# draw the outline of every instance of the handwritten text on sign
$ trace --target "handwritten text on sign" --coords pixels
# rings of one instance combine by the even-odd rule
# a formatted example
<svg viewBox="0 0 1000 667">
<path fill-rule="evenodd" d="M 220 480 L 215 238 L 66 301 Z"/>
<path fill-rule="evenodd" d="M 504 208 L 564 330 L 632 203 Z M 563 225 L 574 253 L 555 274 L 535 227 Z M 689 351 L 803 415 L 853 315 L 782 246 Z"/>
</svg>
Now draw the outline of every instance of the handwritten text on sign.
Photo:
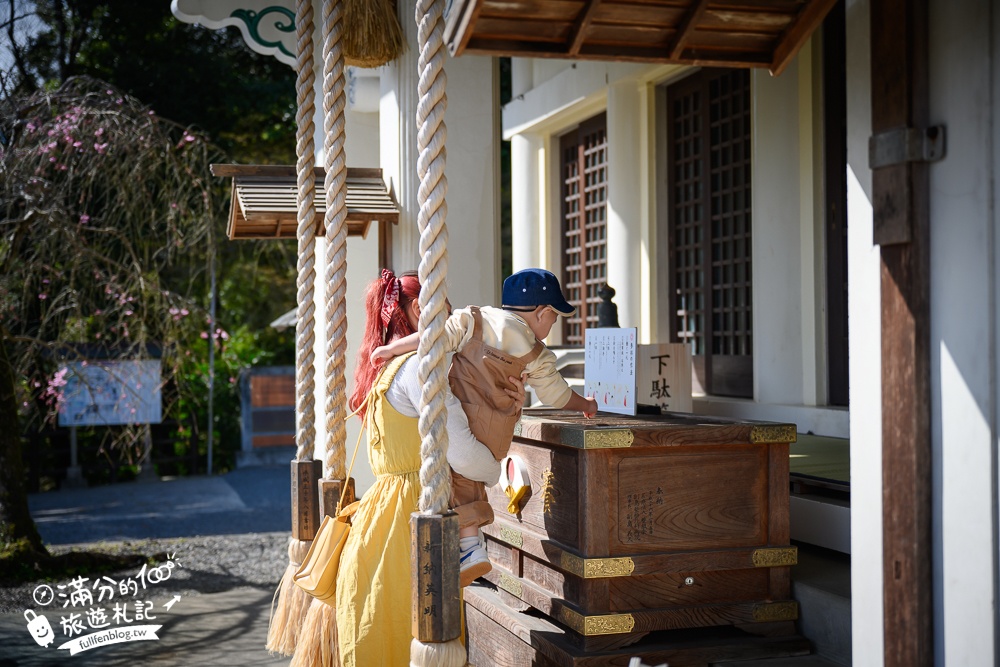
<svg viewBox="0 0 1000 667">
<path fill-rule="evenodd" d="M 585 393 L 594 397 L 601 411 L 632 415 L 636 415 L 636 374 L 637 328 L 595 328 L 587 330 L 585 348 Z"/>
</svg>

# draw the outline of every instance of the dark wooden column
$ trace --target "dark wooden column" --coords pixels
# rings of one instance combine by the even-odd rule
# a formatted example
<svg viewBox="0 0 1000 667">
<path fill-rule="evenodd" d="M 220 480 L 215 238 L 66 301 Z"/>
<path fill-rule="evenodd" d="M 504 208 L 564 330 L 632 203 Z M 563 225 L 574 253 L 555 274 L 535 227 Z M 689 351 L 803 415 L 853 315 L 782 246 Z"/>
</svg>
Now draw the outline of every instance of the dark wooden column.
<svg viewBox="0 0 1000 667">
<path fill-rule="evenodd" d="M 931 503 L 929 349 L 929 254 L 928 163 L 907 157 L 873 170 L 874 241 L 881 246 L 881 310 L 883 481 L 884 661 L 886 666 L 915 667 L 932 664 Z M 927 0 L 871 0 L 871 24 L 872 132 L 876 138 L 906 128 L 925 129 L 928 125 L 927 56 Z"/>
</svg>

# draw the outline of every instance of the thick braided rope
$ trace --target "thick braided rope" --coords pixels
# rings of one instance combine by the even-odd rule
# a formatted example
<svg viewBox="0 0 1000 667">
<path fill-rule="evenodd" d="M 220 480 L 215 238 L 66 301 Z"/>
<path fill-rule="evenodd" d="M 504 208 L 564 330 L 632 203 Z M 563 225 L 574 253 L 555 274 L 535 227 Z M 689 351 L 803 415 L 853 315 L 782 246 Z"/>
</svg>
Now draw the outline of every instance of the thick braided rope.
<svg viewBox="0 0 1000 667">
<path fill-rule="evenodd" d="M 442 339 L 447 312 L 447 253 L 446 200 L 445 154 L 446 130 L 444 119 L 446 106 L 443 33 L 444 23 L 442 19 L 444 0 L 418 0 L 415 15 L 418 25 L 419 71 L 417 120 L 418 132 L 418 175 L 420 182 L 417 199 L 419 207 L 418 219 L 420 253 L 419 276 L 422 285 L 419 300 L 421 311 L 419 321 L 418 374 L 423 388 L 420 403 L 419 431 L 421 436 L 421 461 L 420 478 L 422 487 L 419 505 L 421 511 L 428 514 L 440 514 L 446 511 L 450 494 L 450 473 L 446 458 L 448 443 L 444 397 L 448 380 Z"/>
<path fill-rule="evenodd" d="M 314 109 L 313 20 L 312 0 L 296 0 L 297 71 L 296 90 L 297 94 L 296 135 L 297 169 L 297 229 L 298 251 L 296 350 L 296 460 L 312 459 L 315 441 L 315 306 L 315 238 L 316 234 L 315 187 Z"/>
<path fill-rule="evenodd" d="M 346 262 L 347 248 L 346 215 L 346 187 L 345 126 L 344 57 L 341 40 L 343 32 L 343 2 L 339 0 L 325 0 L 323 7 L 323 89 L 326 204 L 325 223 L 327 244 L 326 299 L 327 332 L 326 351 L 326 428 L 329 437 L 323 475 L 328 479 L 344 479 L 346 475 L 346 381 L 345 377 L 347 320 L 346 315 Z"/>
</svg>

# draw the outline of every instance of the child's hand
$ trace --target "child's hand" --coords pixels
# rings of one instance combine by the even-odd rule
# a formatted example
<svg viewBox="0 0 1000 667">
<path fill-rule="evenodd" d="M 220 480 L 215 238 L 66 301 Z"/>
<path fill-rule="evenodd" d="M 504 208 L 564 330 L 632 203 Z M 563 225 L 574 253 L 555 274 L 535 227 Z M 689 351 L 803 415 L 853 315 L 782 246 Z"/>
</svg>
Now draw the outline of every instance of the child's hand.
<svg viewBox="0 0 1000 667">
<path fill-rule="evenodd" d="M 384 362 L 392 358 L 393 356 L 386 346 L 379 346 L 373 350 L 370 356 L 370 363 L 374 366 L 379 366 Z"/>
<path fill-rule="evenodd" d="M 520 405 L 524 404 L 526 393 L 524 385 L 527 377 L 527 373 L 522 373 L 521 377 L 517 378 L 513 376 L 508 376 L 508 380 L 513 388 L 508 387 L 504 387 L 504 391 Z"/>
<path fill-rule="evenodd" d="M 590 418 L 595 417 L 598 411 L 598 406 L 596 401 L 591 395 L 585 398 L 587 403 L 587 407 L 582 411 L 585 417 Z"/>
</svg>

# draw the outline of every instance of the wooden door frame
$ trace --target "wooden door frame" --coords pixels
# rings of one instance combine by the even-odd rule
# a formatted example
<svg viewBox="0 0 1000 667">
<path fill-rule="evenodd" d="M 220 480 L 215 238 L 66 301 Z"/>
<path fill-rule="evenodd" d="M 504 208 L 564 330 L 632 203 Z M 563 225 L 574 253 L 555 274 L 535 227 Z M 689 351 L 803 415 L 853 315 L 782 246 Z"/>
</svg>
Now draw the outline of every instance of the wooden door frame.
<svg viewBox="0 0 1000 667">
<path fill-rule="evenodd" d="M 884 663 L 887 667 L 916 667 L 933 665 L 932 538 L 930 403 L 930 362 L 929 167 L 925 161 L 902 161 L 873 170 L 872 190 L 874 241 L 880 245 L 882 423 Z M 871 0 L 871 95 L 873 136 L 900 128 L 926 128 L 929 124 L 927 0 Z"/>
</svg>

